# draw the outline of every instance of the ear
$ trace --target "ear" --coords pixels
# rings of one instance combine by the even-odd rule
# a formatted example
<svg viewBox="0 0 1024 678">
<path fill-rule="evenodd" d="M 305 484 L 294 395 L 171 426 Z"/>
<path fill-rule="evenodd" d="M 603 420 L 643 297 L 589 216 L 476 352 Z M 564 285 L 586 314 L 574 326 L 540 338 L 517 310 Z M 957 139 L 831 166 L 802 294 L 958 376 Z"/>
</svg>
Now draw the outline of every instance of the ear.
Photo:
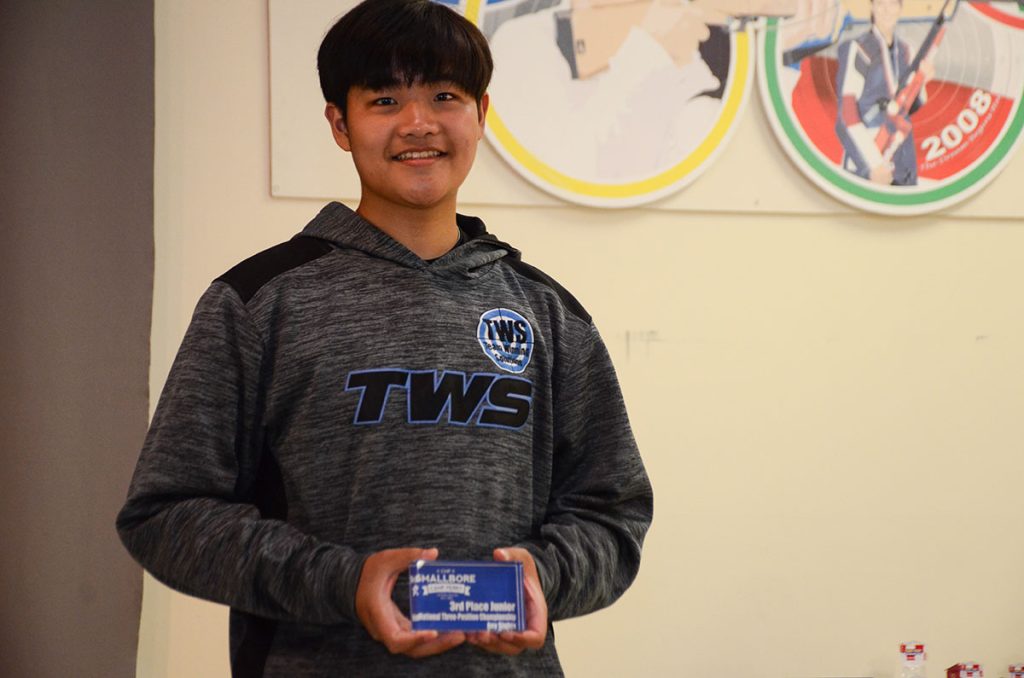
<svg viewBox="0 0 1024 678">
<path fill-rule="evenodd" d="M 351 152 L 351 145 L 344 113 L 334 103 L 328 103 L 325 109 L 325 116 L 330 124 L 332 134 L 338 146 L 346 151 Z"/>
<path fill-rule="evenodd" d="M 489 94 L 485 92 L 482 97 L 478 106 L 478 120 L 480 128 L 480 138 L 482 138 L 485 125 L 485 120 L 489 105 Z"/>
</svg>

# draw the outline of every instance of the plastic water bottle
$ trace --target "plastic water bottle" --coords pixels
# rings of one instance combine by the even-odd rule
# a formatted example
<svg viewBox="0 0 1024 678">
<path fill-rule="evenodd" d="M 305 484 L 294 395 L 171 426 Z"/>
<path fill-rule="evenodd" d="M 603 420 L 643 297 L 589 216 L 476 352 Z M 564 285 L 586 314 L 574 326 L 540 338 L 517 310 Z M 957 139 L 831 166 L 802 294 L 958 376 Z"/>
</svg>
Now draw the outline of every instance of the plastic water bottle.
<svg viewBox="0 0 1024 678">
<path fill-rule="evenodd" d="M 924 643 L 904 643 L 900 645 L 901 659 L 901 667 L 900 678 L 926 678 L 926 656 Z"/>
</svg>

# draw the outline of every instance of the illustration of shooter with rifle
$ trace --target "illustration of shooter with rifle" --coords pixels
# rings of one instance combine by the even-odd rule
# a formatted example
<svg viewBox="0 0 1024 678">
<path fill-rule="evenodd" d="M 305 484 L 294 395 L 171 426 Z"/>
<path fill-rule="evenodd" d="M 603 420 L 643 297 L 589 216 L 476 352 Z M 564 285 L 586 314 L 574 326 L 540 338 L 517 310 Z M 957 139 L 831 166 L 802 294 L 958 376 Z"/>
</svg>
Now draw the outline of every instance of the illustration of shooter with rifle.
<svg viewBox="0 0 1024 678">
<path fill-rule="evenodd" d="M 839 98 L 836 125 L 836 132 L 844 150 L 843 166 L 848 170 L 874 183 L 884 185 L 911 186 L 917 184 L 917 159 L 910 115 L 926 100 L 925 83 L 934 76 L 933 57 L 945 31 L 945 12 L 950 0 L 946 2 L 917 53 L 911 58 L 909 45 L 895 35 L 902 8 L 902 0 L 871 0 L 871 29 L 860 36 L 841 44 L 838 51 L 837 93 Z"/>
</svg>

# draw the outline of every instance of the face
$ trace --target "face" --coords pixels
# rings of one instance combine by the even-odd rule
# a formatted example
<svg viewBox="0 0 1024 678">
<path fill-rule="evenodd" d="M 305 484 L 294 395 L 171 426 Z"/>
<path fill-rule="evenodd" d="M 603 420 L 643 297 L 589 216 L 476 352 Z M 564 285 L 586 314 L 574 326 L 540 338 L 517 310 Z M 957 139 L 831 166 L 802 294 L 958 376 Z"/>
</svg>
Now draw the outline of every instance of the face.
<svg viewBox="0 0 1024 678">
<path fill-rule="evenodd" d="M 454 208 L 457 192 L 474 162 L 477 145 L 483 134 L 488 99 L 485 94 L 479 108 L 474 97 L 451 83 L 416 83 L 411 86 L 400 85 L 380 90 L 353 87 L 349 92 L 345 116 L 336 106 L 328 105 L 326 112 L 335 140 L 341 148 L 352 153 L 362 186 L 360 212 L 387 217 L 387 210 L 406 209 Z"/>
<path fill-rule="evenodd" d="M 902 0 L 873 0 L 871 4 L 873 21 L 876 27 L 883 33 L 888 34 L 894 29 L 900 17 L 902 6 Z"/>
</svg>

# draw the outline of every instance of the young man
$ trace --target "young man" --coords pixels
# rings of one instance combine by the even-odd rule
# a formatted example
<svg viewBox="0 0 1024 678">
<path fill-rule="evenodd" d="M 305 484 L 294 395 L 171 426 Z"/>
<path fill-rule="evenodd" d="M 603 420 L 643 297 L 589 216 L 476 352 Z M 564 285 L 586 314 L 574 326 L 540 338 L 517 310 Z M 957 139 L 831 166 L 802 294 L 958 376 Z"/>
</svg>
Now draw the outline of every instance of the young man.
<svg viewBox="0 0 1024 678">
<path fill-rule="evenodd" d="M 652 491 L 634 443 L 612 366 L 589 316 L 571 295 L 488 232 L 480 220 L 455 214 L 456 195 L 482 138 L 491 62 L 485 39 L 469 21 L 431 0 L 368 0 L 343 17 L 324 39 L 318 61 L 332 134 L 340 147 L 352 153 L 363 191 L 357 211 L 331 202 L 294 239 L 248 259 L 215 281 L 200 301 L 155 414 L 118 527 L 125 545 L 152 574 L 174 588 L 231 606 L 231 660 L 235 676 L 560 676 L 550 623 L 609 605 L 629 586 L 638 569 L 642 541 L 652 516 Z M 411 632 L 401 575 L 413 560 L 436 558 L 522 560 L 526 574 L 527 630 L 520 634 Z"/>
</svg>

